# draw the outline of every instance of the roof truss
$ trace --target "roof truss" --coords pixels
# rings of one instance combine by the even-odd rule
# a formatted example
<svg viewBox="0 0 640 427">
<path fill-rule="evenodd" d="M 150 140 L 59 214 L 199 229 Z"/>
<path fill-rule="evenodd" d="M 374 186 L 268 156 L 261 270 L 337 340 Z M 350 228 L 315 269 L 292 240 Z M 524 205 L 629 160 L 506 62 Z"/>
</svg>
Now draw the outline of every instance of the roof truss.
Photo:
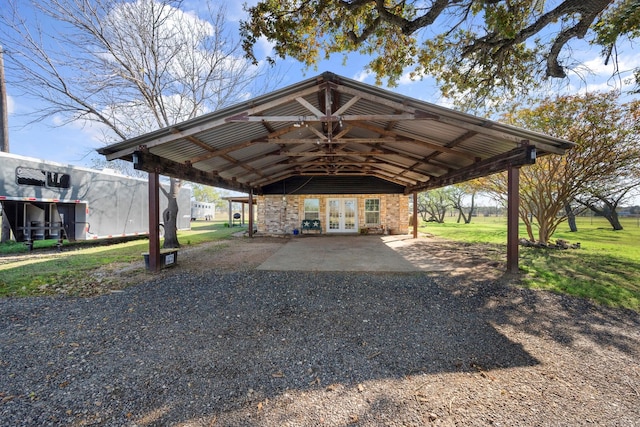
<svg viewBox="0 0 640 427">
<path fill-rule="evenodd" d="M 572 143 L 470 116 L 326 73 L 320 76 L 242 104 L 99 150 L 109 160 L 120 158 L 135 162 L 136 168 L 215 186 L 241 191 L 260 193 L 262 187 L 296 175 L 372 176 L 404 186 L 407 193 L 429 189 L 497 172 L 509 166 L 530 163 L 533 147 L 541 154 L 563 153 Z"/>
</svg>

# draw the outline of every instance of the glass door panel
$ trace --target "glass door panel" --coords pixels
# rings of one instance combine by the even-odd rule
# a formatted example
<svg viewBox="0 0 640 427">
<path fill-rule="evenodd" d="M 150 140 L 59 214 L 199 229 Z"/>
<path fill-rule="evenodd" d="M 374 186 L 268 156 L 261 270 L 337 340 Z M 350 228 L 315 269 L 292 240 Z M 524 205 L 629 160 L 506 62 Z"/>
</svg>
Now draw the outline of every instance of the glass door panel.
<svg viewBox="0 0 640 427">
<path fill-rule="evenodd" d="M 327 214 L 328 232 L 352 232 L 357 230 L 357 199 L 327 199 Z"/>
<path fill-rule="evenodd" d="M 356 219 L 357 205 L 355 199 L 348 199 L 344 201 L 344 231 L 352 231 L 356 229 Z"/>
<path fill-rule="evenodd" d="M 336 199 L 332 199 L 328 200 L 328 210 L 328 230 L 340 230 L 340 218 L 341 220 L 340 200 Z"/>
</svg>

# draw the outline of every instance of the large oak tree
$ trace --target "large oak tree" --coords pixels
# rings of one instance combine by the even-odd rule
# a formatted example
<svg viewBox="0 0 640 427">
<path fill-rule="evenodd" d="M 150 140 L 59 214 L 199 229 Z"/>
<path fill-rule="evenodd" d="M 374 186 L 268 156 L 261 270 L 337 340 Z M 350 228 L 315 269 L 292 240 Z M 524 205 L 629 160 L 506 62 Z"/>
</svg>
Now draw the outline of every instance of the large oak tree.
<svg viewBox="0 0 640 427">
<path fill-rule="evenodd" d="M 571 58 L 572 46 L 581 40 L 600 46 L 605 61 L 616 61 L 615 46 L 622 38 L 634 39 L 640 35 L 640 2 L 633 0 L 428 0 L 260 0 L 256 5 L 248 8 L 249 17 L 242 25 L 245 52 L 255 60 L 253 47 L 262 36 L 274 43 L 275 56 L 282 57 L 290 56 L 310 66 L 334 53 L 343 53 L 346 61 L 349 53 L 356 52 L 372 57 L 368 67 L 377 75 L 377 84 L 386 78 L 391 86 L 409 69 L 414 77 L 431 75 L 436 77 L 444 94 L 449 96 L 471 92 L 473 100 L 499 99 L 507 93 L 525 94 L 546 77 L 564 78 L 576 61 Z"/>
</svg>

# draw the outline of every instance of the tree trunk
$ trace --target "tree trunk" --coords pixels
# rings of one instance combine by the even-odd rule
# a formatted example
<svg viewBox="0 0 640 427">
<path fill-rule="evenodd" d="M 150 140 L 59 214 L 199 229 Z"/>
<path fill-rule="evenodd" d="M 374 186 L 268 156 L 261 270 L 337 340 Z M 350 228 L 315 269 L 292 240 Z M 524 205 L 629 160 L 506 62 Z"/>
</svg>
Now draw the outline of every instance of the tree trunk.
<svg viewBox="0 0 640 427">
<path fill-rule="evenodd" d="M 475 192 L 471 194 L 471 204 L 469 212 L 467 217 L 465 217 L 465 224 L 469 224 L 471 221 L 475 207 Z"/>
<path fill-rule="evenodd" d="M 569 227 L 571 232 L 576 232 L 578 231 L 577 227 L 575 214 L 569 203 L 565 203 L 565 210 L 567 217 Z"/>
<path fill-rule="evenodd" d="M 181 181 L 177 179 L 171 178 L 170 181 L 170 187 L 169 192 L 163 191 L 168 200 L 168 205 L 162 215 L 164 226 L 165 237 L 164 240 L 163 248 L 179 248 L 180 246 L 177 235 L 177 230 L 178 206 L 177 199 L 181 186 Z"/>
<path fill-rule="evenodd" d="M 548 243 L 550 236 L 550 232 L 549 228 L 550 225 L 546 219 L 547 218 L 542 218 L 542 220 L 539 216 L 537 219 L 539 228 L 538 231 L 538 241 L 545 244 Z"/>
<path fill-rule="evenodd" d="M 1 226 L 2 226 L 0 239 L 0 243 L 5 243 L 10 241 L 11 239 L 11 230 L 9 221 L 4 211 L 3 212 L 2 219 L 1 223 L 2 222 Z"/>
<path fill-rule="evenodd" d="M 520 217 L 521 219 L 525 225 L 526 230 L 530 241 L 535 241 L 535 239 L 531 222 L 530 217 L 526 214 L 523 215 L 521 210 Z"/>
<path fill-rule="evenodd" d="M 623 227 L 620 222 L 619 219 L 617 212 L 613 209 L 608 212 L 608 213 L 604 215 L 611 225 L 614 231 L 616 231 L 623 230 Z"/>
</svg>

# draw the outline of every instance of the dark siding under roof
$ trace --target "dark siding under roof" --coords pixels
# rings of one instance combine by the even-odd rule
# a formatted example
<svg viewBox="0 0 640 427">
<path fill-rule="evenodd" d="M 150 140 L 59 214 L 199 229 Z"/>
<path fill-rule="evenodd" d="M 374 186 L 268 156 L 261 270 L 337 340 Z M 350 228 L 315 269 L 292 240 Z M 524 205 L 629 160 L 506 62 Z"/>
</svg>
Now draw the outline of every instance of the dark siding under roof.
<svg viewBox="0 0 640 427">
<path fill-rule="evenodd" d="M 370 176 L 358 176 L 348 177 L 343 175 L 341 176 L 298 176 L 285 179 L 266 186 L 262 187 L 262 195 L 312 194 L 404 194 L 404 187 L 376 177 Z"/>
</svg>

